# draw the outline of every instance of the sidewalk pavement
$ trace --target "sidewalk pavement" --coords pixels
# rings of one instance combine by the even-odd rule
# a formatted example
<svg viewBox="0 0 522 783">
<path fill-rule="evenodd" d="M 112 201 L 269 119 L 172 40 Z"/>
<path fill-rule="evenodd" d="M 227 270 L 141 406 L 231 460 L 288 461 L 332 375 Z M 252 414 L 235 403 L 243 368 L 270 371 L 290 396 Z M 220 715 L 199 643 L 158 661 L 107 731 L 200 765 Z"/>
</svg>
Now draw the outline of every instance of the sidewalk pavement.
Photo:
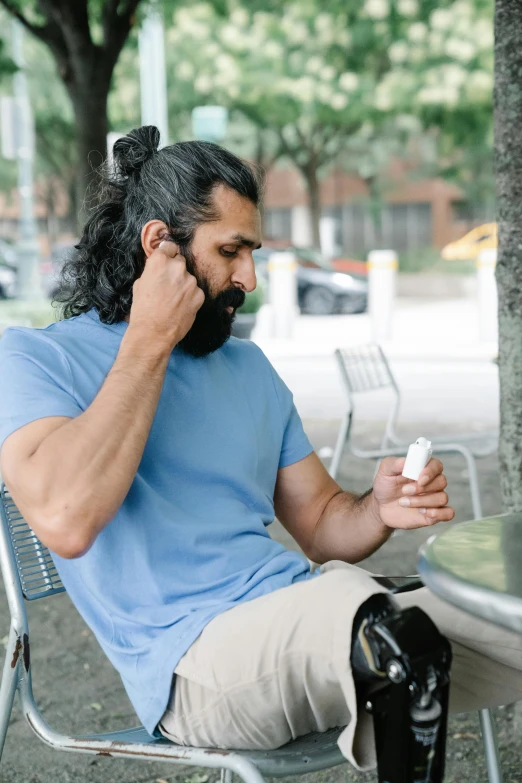
<svg viewBox="0 0 522 783">
<path fill-rule="evenodd" d="M 490 361 L 498 355 L 496 342 L 485 343 L 480 340 L 478 306 L 476 300 L 468 298 L 442 300 L 406 298 L 397 298 L 395 307 L 391 339 L 382 342 L 382 347 L 391 359 L 417 359 L 435 361 L 461 360 Z M 260 311 L 253 339 L 263 350 L 271 360 L 301 356 L 322 356 L 333 353 L 337 347 L 364 344 L 372 341 L 371 324 L 368 313 L 353 315 L 323 316 L 300 316 L 296 318 L 293 339 L 277 339 L 270 336 L 271 324 L 270 307 L 265 305 Z"/>
<path fill-rule="evenodd" d="M 423 300 L 402 298 L 397 300 L 393 329 L 393 339 L 382 344 L 402 396 L 400 422 L 421 421 L 431 422 L 431 434 L 442 423 L 474 431 L 498 429 L 499 407 L 498 368 L 493 360 L 497 353 L 497 345 L 480 343 L 478 313 L 475 299 Z M 293 393 L 300 416 L 307 419 L 340 419 L 346 412 L 347 400 L 334 352 L 337 347 L 366 344 L 371 341 L 371 326 L 368 314 L 327 316 L 301 316 L 296 319 L 294 340 L 268 338 L 270 312 L 263 308 L 252 338 L 262 349 Z M 361 395 L 357 398 L 356 421 L 385 421 L 392 396 L 388 390 Z"/>
<path fill-rule="evenodd" d="M 498 429 L 499 413 L 499 397 L 498 366 L 491 362 L 423 361 L 392 359 L 390 366 L 401 393 L 400 423 L 420 421 L 429 422 L 431 434 L 436 434 L 439 425 L 449 425 L 461 430 L 488 431 Z M 347 411 L 348 403 L 340 372 L 332 353 L 321 357 L 272 358 L 272 364 L 293 393 L 298 412 L 303 419 L 340 420 Z M 384 422 L 390 409 L 393 393 L 388 389 L 356 395 L 354 419 L 356 426 L 361 422 Z M 418 432 L 428 437 L 430 433 Z"/>
</svg>

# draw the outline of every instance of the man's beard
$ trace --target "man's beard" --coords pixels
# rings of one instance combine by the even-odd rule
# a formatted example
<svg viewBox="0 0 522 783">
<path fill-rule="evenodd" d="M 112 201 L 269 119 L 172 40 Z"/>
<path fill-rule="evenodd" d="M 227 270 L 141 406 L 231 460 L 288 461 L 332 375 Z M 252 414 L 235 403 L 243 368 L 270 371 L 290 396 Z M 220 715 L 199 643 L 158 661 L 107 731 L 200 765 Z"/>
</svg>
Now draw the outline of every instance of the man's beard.
<svg viewBox="0 0 522 783">
<path fill-rule="evenodd" d="M 181 251 L 185 258 L 187 270 L 194 276 L 206 296 L 203 304 L 197 313 L 194 323 L 186 335 L 178 344 L 187 354 L 197 358 L 204 357 L 220 348 L 230 337 L 236 309 L 243 305 L 245 298 L 245 293 L 240 289 L 233 287 L 227 289 L 213 297 L 209 288 L 208 282 L 200 276 L 196 270 L 195 259 L 190 249 L 186 247 Z M 231 314 L 225 309 L 230 306 L 234 308 L 234 313 Z"/>
</svg>

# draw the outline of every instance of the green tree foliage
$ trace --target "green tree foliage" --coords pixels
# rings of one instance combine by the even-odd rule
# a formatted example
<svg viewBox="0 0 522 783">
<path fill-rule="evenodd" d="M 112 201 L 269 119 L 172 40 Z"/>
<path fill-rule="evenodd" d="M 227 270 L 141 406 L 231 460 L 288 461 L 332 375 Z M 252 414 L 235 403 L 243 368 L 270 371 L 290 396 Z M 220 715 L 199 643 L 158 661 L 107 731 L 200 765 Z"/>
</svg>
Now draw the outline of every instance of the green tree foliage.
<svg viewBox="0 0 522 783">
<path fill-rule="evenodd" d="M 17 172 L 15 162 L 8 160 L 3 160 L 0 156 L 0 192 L 4 194 L 8 198 L 16 183 Z M 9 77 L 16 71 L 16 67 L 9 55 L 10 54 L 5 40 L 0 37 L 0 89 L 9 85 Z M 0 30 L 2 21 L 5 21 L 0 12 Z"/>
<path fill-rule="evenodd" d="M 56 71 L 56 64 L 50 52 L 39 40 L 28 38 L 25 45 L 27 68 L 27 72 L 31 101 L 35 119 L 36 142 L 35 175 L 38 185 L 39 198 L 45 203 L 51 235 L 59 214 L 63 214 L 64 206 L 68 206 L 68 222 L 71 230 L 75 232 L 75 217 L 78 213 L 78 206 L 76 200 L 76 171 L 77 151 L 75 135 L 73 110 L 63 85 Z M 50 235 L 51 245 L 57 237 Z"/>
<path fill-rule="evenodd" d="M 202 2 L 176 10 L 168 37 L 171 55 L 170 70 L 177 94 L 184 94 L 186 104 L 219 103 L 241 112 L 257 130 L 257 140 L 270 139 L 275 156 L 285 154 L 301 172 L 307 185 L 313 221 L 314 243 L 319 244 L 319 176 L 330 164 L 343 156 L 348 161 L 358 161 L 353 151 L 364 147 L 366 161 L 384 140 L 401 140 L 408 126 L 417 130 L 437 127 L 446 140 L 448 163 L 455 159 L 462 113 L 472 124 L 485 107 L 491 107 L 492 35 L 486 0 L 364 0 L 303 0 L 287 3 L 272 11 L 252 11 L 248 3 L 241 5 L 230 0 L 228 13 L 221 17 L 210 3 Z M 395 142 L 386 146 L 394 150 Z"/>
<path fill-rule="evenodd" d="M 267 167 L 284 154 L 301 172 L 309 190 L 316 244 L 318 239 L 320 177 L 334 164 L 358 173 L 368 184 L 373 212 L 378 217 L 389 157 L 410 154 L 415 140 L 414 153 L 433 174 L 440 161 L 443 174 L 465 187 L 471 201 L 479 201 L 485 190 L 491 189 L 491 133 L 492 35 L 491 0 L 304 0 L 282 3 L 269 0 L 216 0 L 191 4 L 176 0 L 163 0 L 166 24 L 170 141 L 190 137 L 190 109 L 202 103 L 219 103 L 230 108 L 229 141 L 235 149 Z M 135 17 L 128 14 L 141 0 L 80 0 L 74 4 L 58 0 L 1 0 L 42 40 L 35 42 L 30 78 L 35 104 L 39 140 L 38 170 L 63 180 L 64 189 L 72 194 L 71 177 L 77 181 L 75 199 L 80 207 L 92 166 L 102 159 L 107 128 L 123 132 L 140 123 L 139 63 Z M 107 122 L 106 80 L 100 92 L 89 77 L 99 71 L 98 56 L 109 58 L 104 73 L 113 76 L 109 105 L 111 122 Z M 65 54 L 47 40 L 51 34 L 68 41 L 75 30 L 86 44 L 80 59 L 67 44 Z M 107 19 L 127 15 L 127 30 L 120 26 L 115 48 L 110 56 L 103 51 L 112 44 Z M 43 6 L 59 8 L 58 20 L 46 28 Z M 42 54 L 46 47 L 55 65 L 54 73 Z M 127 42 L 119 57 L 115 54 L 124 37 Z"/>
<path fill-rule="evenodd" d="M 458 184 L 462 188 L 469 203 L 475 208 L 492 199 L 494 188 L 492 161 L 493 135 L 492 119 L 493 111 L 492 95 L 493 89 L 493 0 L 457 0 L 440 4 L 409 27 L 405 40 L 397 41 L 390 49 L 390 58 L 395 65 L 389 79 L 405 77 L 406 72 L 413 74 L 417 90 L 413 105 L 416 116 L 421 120 L 423 128 L 436 131 L 437 149 L 435 158 L 430 161 L 433 173 L 439 173 Z"/>
<path fill-rule="evenodd" d="M 5 76 L 11 74 L 15 72 L 16 68 L 14 64 L 6 51 L 6 47 L 5 42 L 0 39 L 0 80 Z"/>
<path fill-rule="evenodd" d="M 86 189 L 97 181 L 95 168 L 105 156 L 108 125 L 107 112 L 107 102 L 114 68 L 136 18 L 136 12 L 141 0 L 32 0 L 0 0 L 0 5 L 21 22 L 28 31 L 47 46 L 55 60 L 58 73 L 72 105 L 74 121 L 74 135 L 76 147 L 76 202 L 82 208 Z"/>
<path fill-rule="evenodd" d="M 71 230 L 75 231 L 76 199 L 76 146 L 73 111 L 65 89 L 56 71 L 56 64 L 52 55 L 44 44 L 33 37 L 27 36 L 24 44 L 25 66 L 35 124 L 36 150 L 34 172 L 38 197 L 45 205 L 49 228 L 56 226 L 58 214 L 62 215 L 68 209 L 68 220 Z M 16 162 L 4 161 L 0 169 L 0 189 L 9 199 L 16 184 Z M 6 78 L 2 86 L 4 94 L 10 94 L 13 89 Z M 3 14 L 2 20 L 7 19 L 7 14 Z M 56 239 L 51 235 L 51 243 Z"/>
</svg>

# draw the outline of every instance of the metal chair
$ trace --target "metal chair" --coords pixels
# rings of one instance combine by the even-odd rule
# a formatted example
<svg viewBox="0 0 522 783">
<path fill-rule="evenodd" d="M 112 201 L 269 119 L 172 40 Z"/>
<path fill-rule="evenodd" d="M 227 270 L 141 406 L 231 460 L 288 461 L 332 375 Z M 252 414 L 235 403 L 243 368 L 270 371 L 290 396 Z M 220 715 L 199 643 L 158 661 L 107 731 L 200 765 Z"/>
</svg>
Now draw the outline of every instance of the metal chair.
<svg viewBox="0 0 522 783">
<path fill-rule="evenodd" d="M 346 450 L 358 458 L 379 460 L 387 456 L 406 455 L 409 444 L 399 437 L 396 430 L 401 402 L 400 390 L 394 378 L 383 350 L 377 343 L 362 346 L 336 350 L 335 355 L 340 371 L 348 401 L 348 409 L 342 421 L 328 471 L 334 479 L 337 475 L 343 454 Z M 356 404 L 356 396 L 384 389 L 390 390 L 393 400 L 381 444 L 380 449 L 367 449 L 357 446 L 352 440 L 352 428 Z M 460 435 L 456 438 L 430 437 L 434 452 L 460 454 L 466 462 L 469 477 L 470 489 L 474 518 L 483 517 L 475 458 L 491 454 L 497 449 L 498 433 L 476 434 L 478 433 Z"/>
<path fill-rule="evenodd" d="M 346 762 L 336 743 L 343 727 L 307 735 L 272 751 L 250 751 L 195 748 L 177 745 L 163 738 L 152 738 L 141 725 L 122 731 L 71 737 L 58 733 L 44 720 L 36 705 L 32 690 L 29 629 L 24 600 L 35 600 L 65 592 L 49 551 L 39 540 L 25 521 L 6 488 L 3 484 L 0 491 L 0 563 L 11 617 L 11 621 L 0 689 L 0 760 L 2 754 L 15 694 L 18 689 L 23 713 L 32 730 L 41 740 L 54 749 L 115 758 L 130 758 L 221 769 L 221 783 L 230 783 L 233 771 L 247 783 L 264 783 L 264 776 L 281 777 L 302 774 L 329 768 Z M 493 726 L 489 714 L 485 711 L 487 717 L 481 723 L 483 731 L 491 783 L 501 783 Z M 376 577 L 379 581 L 394 592 L 402 592 L 421 586 L 417 577 L 396 577 L 401 584 L 393 583 L 394 577 Z M 499 772 L 496 776 L 490 772 L 493 763 Z"/>
<path fill-rule="evenodd" d="M 400 392 L 382 348 L 376 343 L 363 346 L 336 350 L 335 354 L 348 398 L 348 409 L 342 421 L 329 468 L 330 475 L 336 479 L 342 457 L 345 451 L 360 459 L 371 459 L 379 461 L 385 457 L 406 455 L 408 445 L 397 436 L 396 427 L 401 401 Z M 380 449 L 364 449 L 354 444 L 351 436 L 355 407 L 355 395 L 389 388 L 394 397 Z M 478 475 L 475 458 L 493 453 L 497 449 L 498 433 L 458 435 L 459 442 L 443 438 L 431 438 L 434 453 L 459 453 L 466 462 L 469 479 L 473 517 L 478 520 L 483 517 Z M 501 783 L 502 779 L 493 719 L 490 710 L 480 710 L 479 716 L 490 783 Z M 480 448 L 479 443 L 490 444 Z"/>
<path fill-rule="evenodd" d="M 29 629 L 24 600 L 31 601 L 65 592 L 49 551 L 38 539 L 20 513 L 4 484 L 0 492 L 0 562 L 11 618 L 10 628 L 0 690 L 0 758 L 2 753 L 15 694 L 18 689 L 23 713 L 31 728 L 42 741 L 57 750 L 113 757 L 163 761 L 167 763 L 191 765 L 221 769 L 223 783 L 229 783 L 233 772 L 247 783 L 264 783 L 264 776 L 277 777 L 301 774 L 324 769 L 346 762 L 337 745 L 337 739 L 343 729 L 339 728 L 320 733 L 309 734 L 273 751 L 244 751 L 196 748 L 177 745 L 163 738 L 152 738 L 142 726 L 122 731 L 73 737 L 58 733 L 48 725 L 37 708 L 32 691 Z"/>
</svg>

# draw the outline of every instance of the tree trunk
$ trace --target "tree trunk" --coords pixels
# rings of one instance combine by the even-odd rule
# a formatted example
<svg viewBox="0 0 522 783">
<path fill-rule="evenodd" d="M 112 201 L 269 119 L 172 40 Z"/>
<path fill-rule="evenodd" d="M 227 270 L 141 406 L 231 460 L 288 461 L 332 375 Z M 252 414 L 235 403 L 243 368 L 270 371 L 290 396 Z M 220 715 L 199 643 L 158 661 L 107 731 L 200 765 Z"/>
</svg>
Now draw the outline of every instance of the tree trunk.
<svg viewBox="0 0 522 783">
<path fill-rule="evenodd" d="M 46 207 L 46 215 L 47 235 L 49 247 L 51 251 L 57 240 L 58 235 L 57 224 L 56 204 L 57 202 L 57 193 L 53 176 L 49 177 L 46 190 L 44 194 L 44 199 Z"/>
<path fill-rule="evenodd" d="M 42 0 L 36 3 L 39 13 L 43 18 L 43 23 L 36 24 L 24 15 L 17 2 L 10 0 L 0 0 L 0 4 L 48 47 L 54 56 L 59 74 L 71 99 L 74 111 L 77 146 L 77 205 L 79 209 L 78 221 L 80 226 L 84 221 L 89 204 L 85 198 L 95 194 L 99 178 L 96 169 L 106 157 L 106 140 L 108 128 L 107 113 L 108 94 L 114 68 L 134 22 L 136 10 L 142 0 L 126 0 L 125 4 L 116 0 L 108 0 L 98 3 L 100 14 L 95 24 L 90 17 L 90 0 L 75 0 L 69 3 L 62 0 Z M 92 28 L 101 36 L 100 44 L 93 41 Z"/>
<path fill-rule="evenodd" d="M 519 0 L 496 0 L 495 28 L 495 150 L 497 205 L 499 229 L 497 276 L 499 300 L 499 344 L 500 412 L 501 416 L 499 453 L 502 500 L 505 511 L 522 510 L 522 79 L 522 5 Z"/>
<path fill-rule="evenodd" d="M 374 231 L 374 249 L 384 249 L 383 244 L 382 205 L 382 199 L 379 184 L 376 176 L 371 176 L 364 180 L 367 186 L 369 195 L 369 209 Z"/>
<path fill-rule="evenodd" d="M 310 213 L 313 246 L 319 250 L 321 249 L 320 232 L 321 205 L 320 192 L 320 187 L 317 170 L 315 163 L 312 159 L 306 166 L 301 168 L 301 170 L 305 178 L 308 192 Z"/>
<path fill-rule="evenodd" d="M 78 222 L 77 217 L 78 213 L 77 202 L 77 193 L 76 180 L 71 178 L 68 183 L 68 185 L 66 190 L 68 198 L 69 208 L 66 218 L 67 231 L 77 235 L 78 229 Z"/>
<path fill-rule="evenodd" d="M 78 228 L 81 229 L 87 216 L 90 204 L 95 199 L 100 180 L 98 169 L 107 156 L 107 136 L 108 130 L 107 105 L 110 82 L 88 92 L 83 90 L 71 95 L 74 111 L 77 152 L 76 199 L 76 215 Z"/>
</svg>

